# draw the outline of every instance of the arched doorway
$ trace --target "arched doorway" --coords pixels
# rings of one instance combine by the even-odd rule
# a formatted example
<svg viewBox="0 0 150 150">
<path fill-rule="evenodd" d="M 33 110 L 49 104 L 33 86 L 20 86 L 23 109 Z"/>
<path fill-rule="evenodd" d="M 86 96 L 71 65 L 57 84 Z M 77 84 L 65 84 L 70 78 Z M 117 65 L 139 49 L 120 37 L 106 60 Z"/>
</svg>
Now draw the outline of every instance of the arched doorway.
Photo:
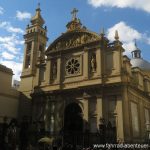
<svg viewBox="0 0 150 150">
<path fill-rule="evenodd" d="M 83 129 L 83 125 L 82 110 L 78 103 L 73 102 L 66 106 L 64 113 L 64 142 L 66 143 L 75 144 L 79 144 L 82 140 L 81 141 Z"/>
<path fill-rule="evenodd" d="M 72 103 L 68 105 L 67 105 L 65 109 L 64 116 L 64 130 L 70 132 L 82 132 L 83 130 L 83 124 L 82 111 L 81 107 L 76 103 Z"/>
</svg>

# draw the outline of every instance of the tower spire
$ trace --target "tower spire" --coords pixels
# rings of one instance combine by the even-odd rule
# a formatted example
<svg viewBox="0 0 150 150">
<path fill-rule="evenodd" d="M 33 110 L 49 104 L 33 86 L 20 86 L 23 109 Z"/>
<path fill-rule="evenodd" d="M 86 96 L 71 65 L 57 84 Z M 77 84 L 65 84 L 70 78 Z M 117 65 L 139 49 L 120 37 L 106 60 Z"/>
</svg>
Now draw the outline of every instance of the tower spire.
<svg viewBox="0 0 150 150">
<path fill-rule="evenodd" d="M 32 17 L 31 21 L 32 25 L 39 24 L 37 25 L 43 26 L 43 25 L 45 22 L 41 15 L 40 3 L 39 2 L 37 7 L 35 16 Z"/>
<path fill-rule="evenodd" d="M 115 31 L 115 36 L 114 37 L 117 42 L 119 39 L 118 30 Z"/>
</svg>

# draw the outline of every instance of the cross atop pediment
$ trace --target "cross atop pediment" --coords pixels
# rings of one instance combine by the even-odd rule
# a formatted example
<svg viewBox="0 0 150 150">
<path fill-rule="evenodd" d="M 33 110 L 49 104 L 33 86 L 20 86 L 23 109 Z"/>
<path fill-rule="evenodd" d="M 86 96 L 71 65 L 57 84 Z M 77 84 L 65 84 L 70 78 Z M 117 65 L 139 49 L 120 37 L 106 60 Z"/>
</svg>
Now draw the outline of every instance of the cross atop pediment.
<svg viewBox="0 0 150 150">
<path fill-rule="evenodd" d="M 76 17 L 76 15 L 78 11 L 76 8 L 74 8 L 71 13 L 72 15 L 72 16 L 73 21 Z"/>
</svg>

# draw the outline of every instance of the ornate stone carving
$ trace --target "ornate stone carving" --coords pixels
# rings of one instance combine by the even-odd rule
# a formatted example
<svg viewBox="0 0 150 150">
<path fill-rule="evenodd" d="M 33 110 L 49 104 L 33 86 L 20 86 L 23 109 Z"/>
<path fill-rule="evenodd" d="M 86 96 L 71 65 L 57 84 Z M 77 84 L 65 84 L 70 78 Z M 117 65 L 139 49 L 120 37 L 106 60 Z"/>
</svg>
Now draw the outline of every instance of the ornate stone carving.
<svg viewBox="0 0 150 150">
<path fill-rule="evenodd" d="M 62 35 L 62 37 L 61 37 L 55 41 L 51 44 L 48 50 L 53 50 L 51 51 L 60 50 L 76 47 L 79 46 L 83 44 L 89 43 L 95 41 L 100 40 L 100 39 L 97 35 L 86 32 L 79 32 L 73 33 L 72 31 L 72 34 L 69 34 L 65 36 L 67 37 L 63 37 L 66 35 Z"/>
<path fill-rule="evenodd" d="M 69 59 L 66 63 L 66 75 L 70 76 L 71 75 L 78 75 L 80 72 L 80 66 L 81 68 L 80 63 L 80 58 L 76 57 Z"/>
</svg>

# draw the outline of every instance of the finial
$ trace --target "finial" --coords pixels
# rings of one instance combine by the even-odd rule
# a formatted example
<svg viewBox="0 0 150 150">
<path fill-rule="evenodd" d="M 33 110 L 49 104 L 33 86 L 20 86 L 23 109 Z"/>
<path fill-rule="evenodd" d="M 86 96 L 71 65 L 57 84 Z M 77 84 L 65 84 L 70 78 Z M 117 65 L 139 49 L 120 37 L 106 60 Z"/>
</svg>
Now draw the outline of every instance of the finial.
<svg viewBox="0 0 150 150">
<path fill-rule="evenodd" d="M 137 40 L 135 38 L 134 42 L 135 50 L 140 50 L 137 46 Z"/>
<path fill-rule="evenodd" d="M 141 58 L 141 50 L 137 47 L 137 43 L 135 38 L 134 42 L 135 50 L 134 50 L 130 53 L 132 53 L 132 58 Z"/>
<path fill-rule="evenodd" d="M 137 43 L 135 38 L 134 41 L 135 48 L 137 48 Z"/>
<path fill-rule="evenodd" d="M 116 30 L 115 33 L 115 37 L 114 37 L 117 42 L 119 39 L 118 30 Z"/>
<path fill-rule="evenodd" d="M 103 28 L 101 28 L 100 35 L 104 35 L 103 36 L 105 35 L 105 29 Z"/>
<path fill-rule="evenodd" d="M 36 10 L 37 11 L 41 11 L 40 7 L 40 3 L 39 2 Z"/>
<path fill-rule="evenodd" d="M 71 13 L 72 15 L 72 20 L 75 20 L 76 19 L 76 15 L 78 11 L 76 8 L 74 8 Z"/>
</svg>

